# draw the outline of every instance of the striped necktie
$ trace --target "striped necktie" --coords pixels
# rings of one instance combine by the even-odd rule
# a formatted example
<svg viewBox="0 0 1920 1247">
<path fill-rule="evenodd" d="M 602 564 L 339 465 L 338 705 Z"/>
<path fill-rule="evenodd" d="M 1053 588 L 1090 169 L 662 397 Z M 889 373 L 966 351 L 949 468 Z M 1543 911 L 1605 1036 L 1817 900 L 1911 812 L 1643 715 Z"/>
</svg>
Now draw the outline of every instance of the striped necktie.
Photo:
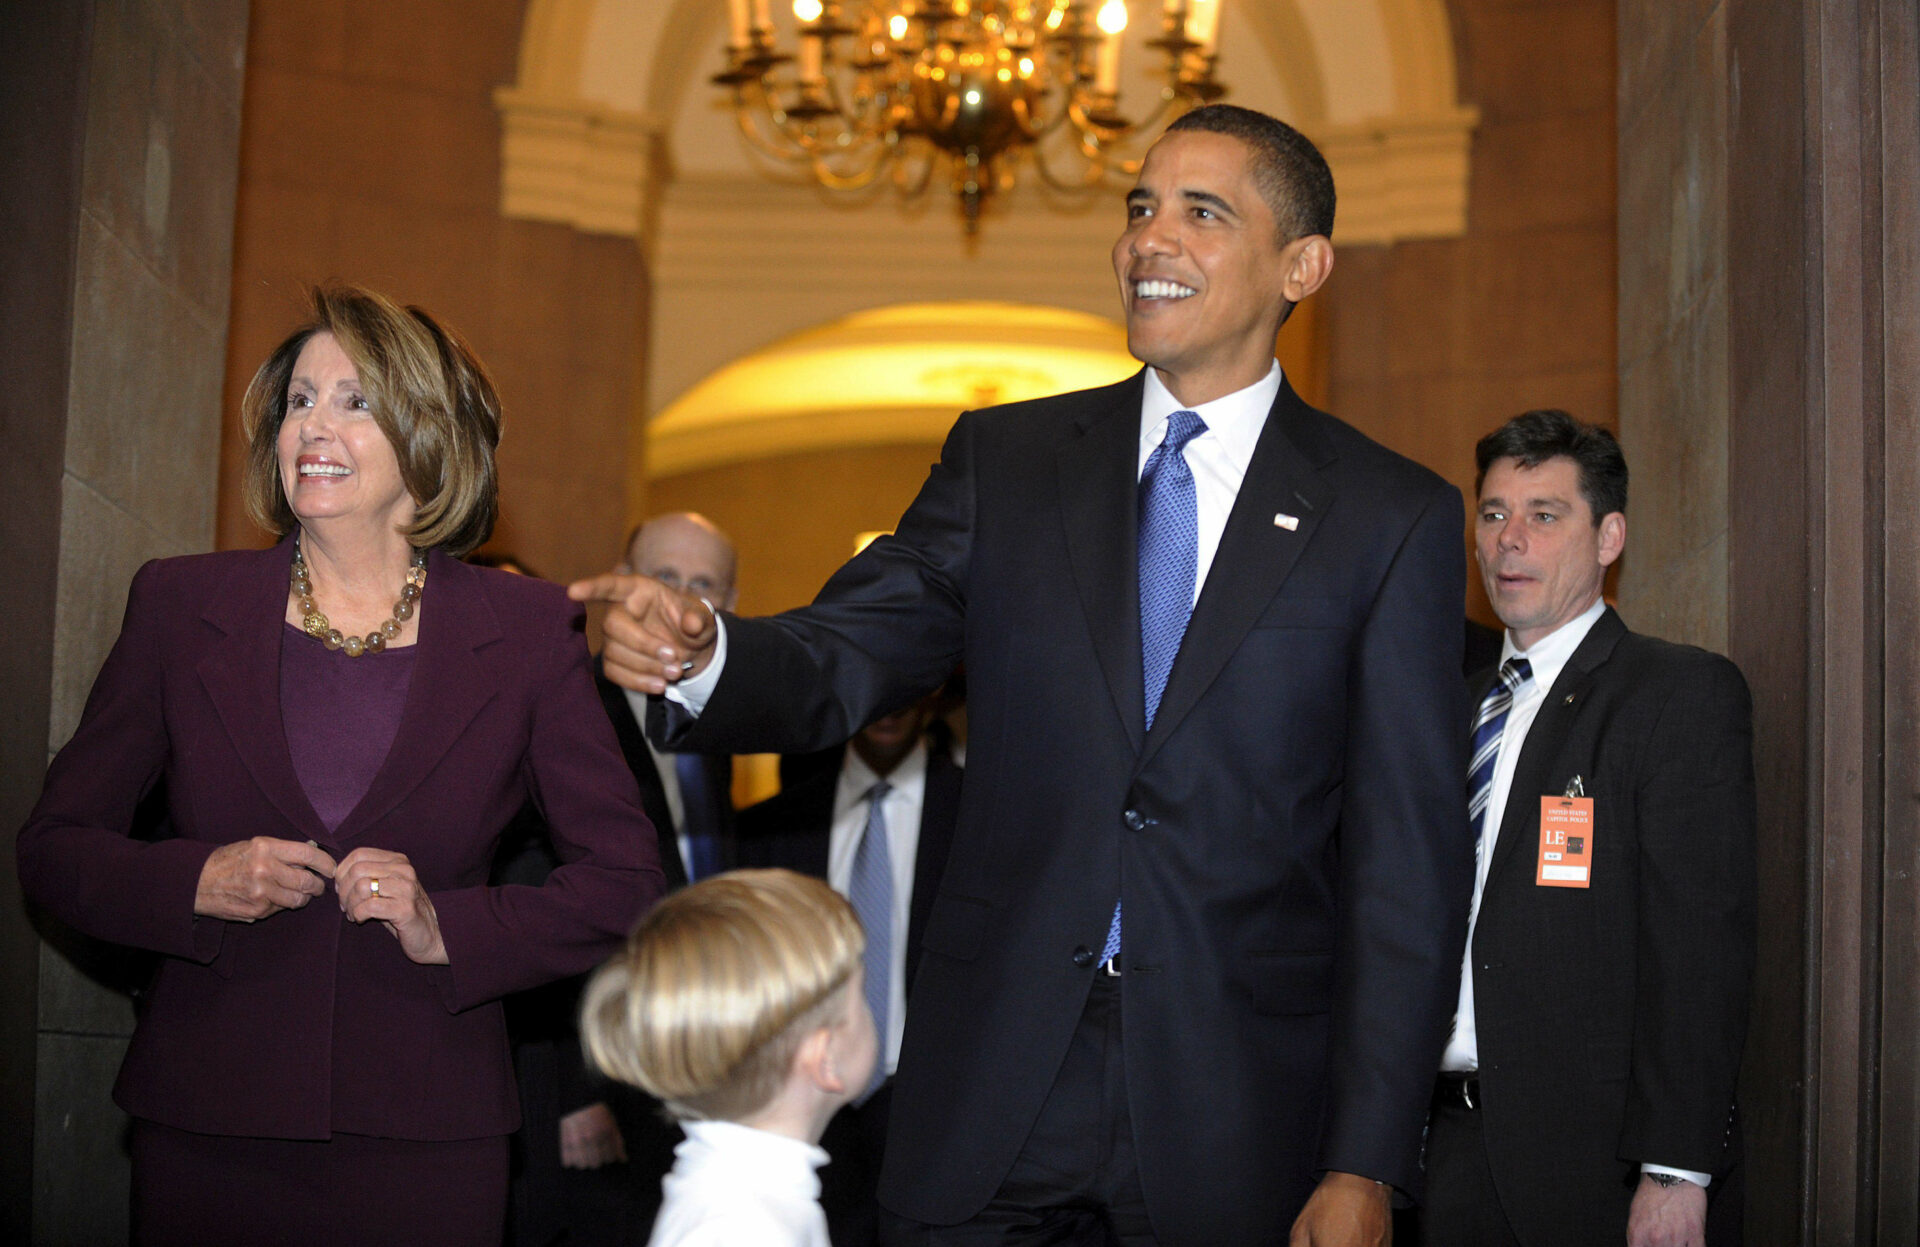
<svg viewBox="0 0 1920 1247">
<path fill-rule="evenodd" d="M 1514 698 L 1520 688 L 1531 680 L 1531 665 L 1521 656 L 1507 660 L 1479 707 L 1472 730 L 1472 754 L 1469 771 L 1470 820 L 1476 836 L 1476 862 L 1480 856 L 1485 812 L 1490 800 L 1500 743 Z"/>
</svg>

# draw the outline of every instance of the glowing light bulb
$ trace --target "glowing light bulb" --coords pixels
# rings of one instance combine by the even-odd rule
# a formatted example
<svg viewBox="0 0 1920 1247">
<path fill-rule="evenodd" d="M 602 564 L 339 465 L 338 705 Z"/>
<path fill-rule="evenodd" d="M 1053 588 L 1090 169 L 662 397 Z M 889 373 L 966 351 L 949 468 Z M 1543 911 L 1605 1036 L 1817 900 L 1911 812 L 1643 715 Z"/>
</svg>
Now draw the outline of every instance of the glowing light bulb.
<svg viewBox="0 0 1920 1247">
<path fill-rule="evenodd" d="M 795 17 L 801 22 L 810 23 L 819 20 L 823 12 L 823 0 L 793 0 L 792 6 Z"/>
<path fill-rule="evenodd" d="M 1124 31 L 1127 25 L 1128 15 L 1124 0 L 1106 0 L 1098 12 L 1097 23 L 1100 30 L 1109 35 L 1116 35 Z"/>
<path fill-rule="evenodd" d="M 904 41 L 908 30 L 909 20 L 905 15 L 896 14 L 889 19 L 888 28 L 890 38 L 896 42 Z"/>
</svg>

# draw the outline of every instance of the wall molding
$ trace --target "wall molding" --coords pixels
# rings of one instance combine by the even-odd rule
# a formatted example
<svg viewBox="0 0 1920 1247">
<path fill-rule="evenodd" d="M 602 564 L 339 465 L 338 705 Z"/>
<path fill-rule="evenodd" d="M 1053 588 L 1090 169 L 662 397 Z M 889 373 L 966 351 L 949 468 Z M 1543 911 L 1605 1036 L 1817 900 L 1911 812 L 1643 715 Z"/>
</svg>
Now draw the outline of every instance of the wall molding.
<svg viewBox="0 0 1920 1247">
<path fill-rule="evenodd" d="M 655 189 L 660 183 L 662 125 L 655 119 L 624 110 L 511 86 L 495 90 L 494 100 L 502 119 L 501 212 L 508 218 L 560 223 L 588 233 L 633 237 L 646 246 L 651 238 Z"/>
</svg>

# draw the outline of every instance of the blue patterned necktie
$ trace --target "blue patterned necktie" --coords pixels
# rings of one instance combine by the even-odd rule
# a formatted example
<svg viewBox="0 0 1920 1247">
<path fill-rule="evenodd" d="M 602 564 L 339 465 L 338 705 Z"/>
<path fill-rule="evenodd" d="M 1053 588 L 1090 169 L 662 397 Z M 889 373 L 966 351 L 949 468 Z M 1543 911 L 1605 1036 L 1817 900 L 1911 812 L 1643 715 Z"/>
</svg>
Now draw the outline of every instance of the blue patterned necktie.
<svg viewBox="0 0 1920 1247">
<path fill-rule="evenodd" d="M 855 1102 L 863 1102 L 884 1081 L 890 1012 L 894 893 L 894 880 L 883 802 L 891 787 L 884 779 L 875 783 L 867 793 L 869 813 L 854 858 L 849 884 L 849 899 L 863 927 L 866 939 L 863 957 L 864 993 L 873 1017 L 879 1048 L 871 1080 Z"/>
<path fill-rule="evenodd" d="M 1472 753 L 1469 770 L 1470 820 L 1476 836 L 1476 864 L 1482 853 L 1484 816 L 1491 797 L 1495 767 L 1503 732 L 1516 694 L 1531 678 L 1530 664 L 1525 658 L 1515 657 L 1507 660 L 1479 707 L 1472 730 Z"/>
<path fill-rule="evenodd" d="M 1192 610 L 1197 572 L 1197 503 L 1194 476 L 1182 453 L 1187 443 L 1207 429 L 1203 420 L 1194 411 L 1180 410 L 1171 414 L 1163 441 L 1149 456 L 1139 480 L 1138 585 L 1142 649 L 1145 728 L 1150 731 Z M 1121 947 L 1121 904 L 1117 901 L 1099 961 L 1111 962 Z"/>
<path fill-rule="evenodd" d="M 686 865 L 689 884 L 705 878 L 720 871 L 719 817 L 714 790 L 704 756 L 683 752 L 674 756 L 675 773 L 679 781 L 682 810 L 682 832 L 687 842 Z"/>
</svg>

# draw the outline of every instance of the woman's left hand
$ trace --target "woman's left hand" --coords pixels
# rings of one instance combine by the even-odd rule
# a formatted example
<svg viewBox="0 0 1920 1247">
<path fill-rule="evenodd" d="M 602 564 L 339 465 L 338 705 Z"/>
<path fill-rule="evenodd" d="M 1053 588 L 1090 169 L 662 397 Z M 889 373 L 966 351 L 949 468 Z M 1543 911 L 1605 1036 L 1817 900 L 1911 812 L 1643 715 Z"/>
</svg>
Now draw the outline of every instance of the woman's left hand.
<svg viewBox="0 0 1920 1247">
<path fill-rule="evenodd" d="M 398 939 L 406 956 L 417 964 L 444 965 L 449 963 L 434 907 L 405 855 L 375 848 L 357 848 L 339 862 L 334 881 L 341 908 L 348 920 L 357 924 L 372 920 L 381 921 Z"/>
</svg>

